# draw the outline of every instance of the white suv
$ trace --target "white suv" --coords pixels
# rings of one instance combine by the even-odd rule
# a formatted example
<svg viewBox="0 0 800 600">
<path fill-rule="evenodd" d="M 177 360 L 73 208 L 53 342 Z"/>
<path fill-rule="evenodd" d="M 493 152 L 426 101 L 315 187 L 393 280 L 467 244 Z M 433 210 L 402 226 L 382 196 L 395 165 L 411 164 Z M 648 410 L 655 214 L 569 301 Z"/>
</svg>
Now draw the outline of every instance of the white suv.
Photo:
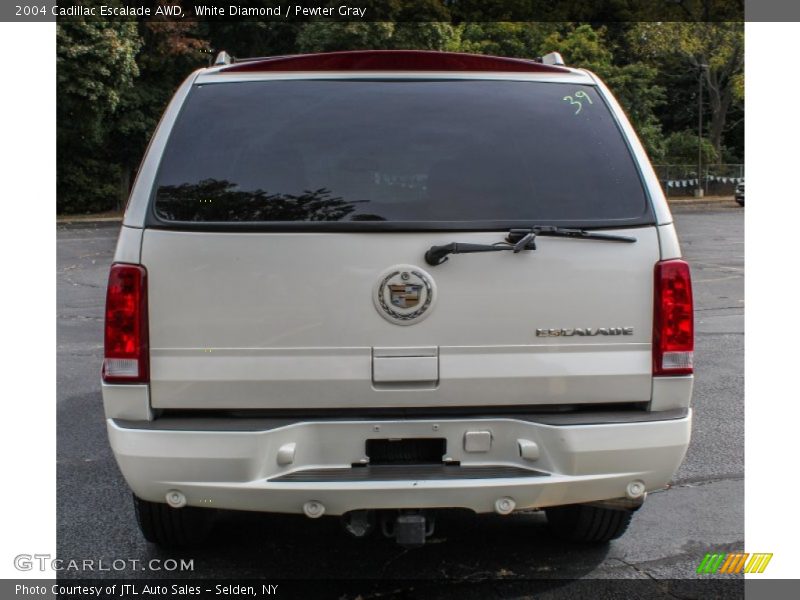
<svg viewBox="0 0 800 600">
<path fill-rule="evenodd" d="M 102 389 L 109 439 L 121 471 L 133 491 L 139 524 L 147 540 L 166 545 L 199 541 L 217 509 L 341 516 L 348 531 L 360 537 L 375 528 L 409 547 L 425 543 L 438 509 L 465 508 L 480 513 L 543 509 L 554 532 L 575 541 L 604 542 L 621 535 L 648 492 L 666 485 L 682 460 L 690 440 L 693 338 L 692 283 L 661 188 L 631 125 L 607 88 L 590 72 L 565 67 L 557 54 L 534 60 L 416 51 L 364 51 L 232 61 L 223 55 L 216 66 L 194 72 L 176 92 L 148 148 L 127 208 L 108 284 Z"/>
</svg>

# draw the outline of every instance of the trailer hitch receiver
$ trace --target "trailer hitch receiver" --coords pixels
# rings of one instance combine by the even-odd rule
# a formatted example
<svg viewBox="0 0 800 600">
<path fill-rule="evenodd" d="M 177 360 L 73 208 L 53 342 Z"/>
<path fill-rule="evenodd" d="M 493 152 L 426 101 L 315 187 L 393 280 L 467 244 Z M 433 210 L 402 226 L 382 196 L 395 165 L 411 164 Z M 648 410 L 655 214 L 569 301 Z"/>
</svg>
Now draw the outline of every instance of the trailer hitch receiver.
<svg viewBox="0 0 800 600">
<path fill-rule="evenodd" d="M 386 537 L 394 538 L 399 545 L 409 548 L 419 547 L 424 545 L 427 538 L 433 534 L 435 525 L 433 516 L 425 512 L 413 511 L 401 511 L 393 515 L 386 515 L 382 522 L 382 531 Z"/>
</svg>

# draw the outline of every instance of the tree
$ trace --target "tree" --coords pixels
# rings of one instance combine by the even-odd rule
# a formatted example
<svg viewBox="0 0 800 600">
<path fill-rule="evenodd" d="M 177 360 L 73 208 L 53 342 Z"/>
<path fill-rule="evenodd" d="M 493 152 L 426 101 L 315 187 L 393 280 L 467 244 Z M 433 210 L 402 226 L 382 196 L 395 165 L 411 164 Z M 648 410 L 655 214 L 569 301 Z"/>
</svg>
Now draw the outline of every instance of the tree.
<svg viewBox="0 0 800 600">
<path fill-rule="evenodd" d="M 304 25 L 297 37 L 297 47 L 299 52 L 318 52 L 354 49 L 386 49 L 390 47 L 396 24 L 389 22 L 339 22 L 333 23 L 313 22 Z"/>
<path fill-rule="evenodd" d="M 209 58 L 213 57 L 217 52 L 224 50 L 234 57 L 253 57 L 292 54 L 297 52 L 296 40 L 298 33 L 305 24 L 298 22 L 250 21 L 215 20 L 202 23 L 201 27 L 207 32 L 205 36 L 209 45 Z"/>
<path fill-rule="evenodd" d="M 675 132 L 666 137 L 664 141 L 664 148 L 665 160 L 671 164 L 690 165 L 696 165 L 698 156 L 698 144 L 700 144 L 703 165 L 714 164 L 719 161 L 719 155 L 709 140 L 704 138 L 699 142 L 696 131 L 688 130 L 685 131 Z"/>
<path fill-rule="evenodd" d="M 733 104 L 743 99 L 744 31 L 742 23 L 720 22 L 674 22 L 664 23 L 649 22 L 636 24 L 629 34 L 633 46 L 637 48 L 641 58 L 651 61 L 678 55 L 683 59 L 683 64 L 693 70 L 697 77 L 702 76 L 708 93 L 710 118 L 708 129 L 709 138 L 717 154 L 721 153 L 727 121 Z"/>
<path fill-rule="evenodd" d="M 305 25 L 297 36 L 297 45 L 299 52 L 319 52 L 364 49 L 409 49 L 452 50 L 457 47 L 457 34 L 455 28 L 448 23 L 440 22 L 416 23 L 374 22 L 313 22 Z"/>
<path fill-rule="evenodd" d="M 133 173 L 139 163 L 160 116 L 176 88 L 187 75 L 196 69 L 208 65 L 209 45 L 201 36 L 199 25 L 195 22 L 177 20 L 139 20 L 137 30 L 143 51 L 137 56 L 138 77 L 134 86 L 129 87 L 122 93 L 113 123 L 108 133 L 108 146 L 111 158 L 119 167 L 118 187 L 113 197 L 118 208 L 124 205 L 128 195 Z"/>
<path fill-rule="evenodd" d="M 111 121 L 125 93 L 130 89 L 138 73 L 135 56 L 141 46 L 135 23 L 115 20 L 92 20 L 76 19 L 60 21 L 57 25 L 57 156 L 58 164 L 57 189 L 57 209 L 62 212 L 75 212 L 107 209 L 108 197 L 113 197 L 118 177 L 117 169 L 108 163 L 108 148 L 105 143 Z"/>
<path fill-rule="evenodd" d="M 523 58 L 534 58 L 542 54 L 542 49 L 546 46 L 545 38 L 556 30 L 557 25 L 553 23 L 533 23 L 499 22 L 482 23 L 470 22 L 459 25 L 458 30 L 460 41 L 458 50 L 464 52 Z"/>
<path fill-rule="evenodd" d="M 297 36 L 297 50 L 301 52 L 317 52 L 366 49 L 409 49 L 454 50 L 458 44 L 457 30 L 450 22 L 449 12 L 440 0 L 365 0 L 359 6 L 368 10 L 370 15 L 376 15 L 379 19 L 367 22 L 348 22 L 312 21 L 304 25 Z M 330 2 L 328 6 L 338 6 L 340 2 Z"/>
</svg>

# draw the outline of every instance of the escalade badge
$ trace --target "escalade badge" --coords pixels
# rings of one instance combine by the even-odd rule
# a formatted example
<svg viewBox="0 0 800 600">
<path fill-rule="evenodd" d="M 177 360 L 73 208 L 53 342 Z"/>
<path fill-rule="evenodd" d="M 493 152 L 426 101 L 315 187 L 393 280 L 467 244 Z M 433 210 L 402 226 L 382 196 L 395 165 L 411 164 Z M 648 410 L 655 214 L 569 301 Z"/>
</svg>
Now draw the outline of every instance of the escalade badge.
<svg viewBox="0 0 800 600">
<path fill-rule="evenodd" d="M 536 337 L 560 337 L 583 336 L 597 336 L 634 335 L 634 327 L 591 327 L 583 328 L 578 327 L 574 328 L 568 328 L 548 329 L 536 328 Z"/>
<path fill-rule="evenodd" d="M 400 325 L 410 325 L 418 322 L 428 315 L 435 302 L 436 296 L 436 289 L 432 277 L 426 272 L 418 267 L 411 265 L 395 265 L 381 274 L 373 291 L 373 299 L 377 310 L 387 321 Z"/>
</svg>

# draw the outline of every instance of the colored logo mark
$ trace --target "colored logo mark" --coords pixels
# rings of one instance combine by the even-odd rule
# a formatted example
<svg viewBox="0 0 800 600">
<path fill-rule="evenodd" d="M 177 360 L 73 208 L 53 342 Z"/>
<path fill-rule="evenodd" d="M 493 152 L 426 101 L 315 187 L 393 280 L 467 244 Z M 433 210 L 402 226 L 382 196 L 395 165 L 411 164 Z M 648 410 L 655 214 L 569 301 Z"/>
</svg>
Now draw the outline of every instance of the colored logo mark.
<svg viewBox="0 0 800 600">
<path fill-rule="evenodd" d="M 707 553 L 696 570 L 697 574 L 712 574 L 716 573 L 723 574 L 756 573 L 763 573 L 774 554 L 770 553 Z"/>
</svg>

